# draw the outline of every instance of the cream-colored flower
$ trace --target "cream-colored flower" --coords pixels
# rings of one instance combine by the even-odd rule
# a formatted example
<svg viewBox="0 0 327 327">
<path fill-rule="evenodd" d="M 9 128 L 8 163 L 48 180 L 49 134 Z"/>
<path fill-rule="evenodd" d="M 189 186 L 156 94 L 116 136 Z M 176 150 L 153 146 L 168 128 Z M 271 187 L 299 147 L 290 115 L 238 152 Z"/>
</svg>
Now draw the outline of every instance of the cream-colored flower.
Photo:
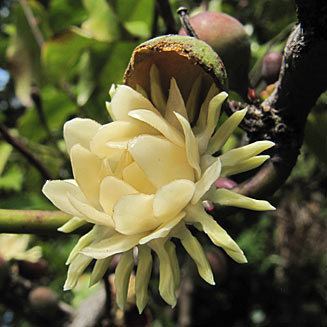
<svg viewBox="0 0 327 327">
<path fill-rule="evenodd" d="M 13 259 L 20 260 L 24 260 L 34 262 L 38 261 L 41 257 L 41 249 L 39 246 L 35 246 L 29 249 L 28 250 L 28 245 L 30 241 L 30 235 L 6 234 L 0 234 L 0 256 L 7 261 Z"/>
<path fill-rule="evenodd" d="M 271 141 L 262 141 L 232 150 L 217 157 L 213 156 L 223 145 L 245 115 L 245 110 L 233 114 L 215 131 L 222 104 L 228 96 L 224 91 L 220 93 L 215 86 L 211 87 L 201 107 L 198 117 L 195 111 L 196 95 L 202 81 L 196 80 L 186 102 L 182 96 L 175 80 L 171 79 L 168 97 L 165 96 L 160 84 L 158 70 L 153 65 L 150 71 L 151 93 L 148 97 L 140 86 L 135 90 L 123 84 L 111 89 L 112 102 L 106 105 L 113 121 L 103 126 L 90 119 L 73 119 L 64 125 L 64 136 L 73 168 L 74 180 L 48 181 L 43 188 L 44 194 L 61 210 L 74 217 L 59 230 L 68 233 L 86 223 L 93 224 L 93 229 L 79 240 L 68 258 L 69 269 L 65 289 L 72 289 L 80 276 L 92 260 L 96 259 L 91 278 L 91 284 L 98 282 L 103 276 L 115 254 L 122 253 L 116 272 L 117 303 L 122 308 L 126 300 L 129 279 L 134 265 L 133 249 L 137 247 L 136 300 L 139 311 L 143 310 L 148 300 L 148 287 L 152 266 L 152 251 L 158 256 L 160 264 L 159 291 L 164 300 L 172 306 L 176 305 L 176 292 L 179 282 L 179 267 L 173 239 L 178 239 L 195 262 L 201 277 L 209 283 L 214 284 L 213 274 L 201 245 L 188 229 L 189 224 L 205 232 L 214 244 L 220 247 L 237 262 L 244 263 L 246 259 L 242 251 L 221 226 L 204 209 L 202 202 L 206 199 L 218 204 L 258 210 L 269 210 L 274 209 L 268 202 L 249 198 L 224 189 L 217 190 L 212 186 L 218 177 L 231 175 L 255 168 L 264 162 L 269 156 L 258 154 L 274 145 Z M 189 124 L 195 121 L 194 128 Z"/>
</svg>

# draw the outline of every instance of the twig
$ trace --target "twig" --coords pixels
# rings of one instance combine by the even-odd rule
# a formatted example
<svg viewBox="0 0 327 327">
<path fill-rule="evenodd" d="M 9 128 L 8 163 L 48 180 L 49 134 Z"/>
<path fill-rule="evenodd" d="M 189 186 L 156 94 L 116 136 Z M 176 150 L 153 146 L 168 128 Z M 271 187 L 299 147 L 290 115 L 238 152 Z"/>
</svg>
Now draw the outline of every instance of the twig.
<svg viewBox="0 0 327 327">
<path fill-rule="evenodd" d="M 184 275 L 183 280 L 180 287 L 180 292 L 178 300 L 178 326 L 183 327 L 188 327 L 192 325 L 192 298 L 194 287 L 192 278 L 193 270 L 190 261 L 188 257 L 186 264 L 185 262 L 183 274 Z"/>
<path fill-rule="evenodd" d="M 170 0 L 157 0 L 157 4 L 160 14 L 163 19 L 166 29 L 166 33 L 169 34 L 177 34 L 176 24 L 169 1 Z"/>
<path fill-rule="evenodd" d="M 76 311 L 75 317 L 73 319 L 72 323 L 67 326 L 69 327 L 85 327 L 96 326 L 99 321 L 103 315 L 105 308 L 106 296 L 104 288 L 100 288 L 97 292 L 91 295 L 84 300 Z"/>
<path fill-rule="evenodd" d="M 53 211 L 31 210 L 20 210 L 0 209 L 0 233 L 20 233 L 47 234 L 60 233 L 56 230 L 68 221 L 71 217 L 71 216 L 60 211 Z"/>
<path fill-rule="evenodd" d="M 188 35 L 193 37 L 198 38 L 198 36 L 192 26 L 189 20 L 188 11 L 189 10 L 185 7 L 181 7 L 179 8 L 178 8 L 177 12 L 180 18 L 181 23 L 187 34 Z"/>
<path fill-rule="evenodd" d="M 29 25 L 31 29 L 33 35 L 39 47 L 41 48 L 44 42 L 44 39 L 42 34 L 38 26 L 37 21 L 35 18 L 33 13 L 26 0 L 19 0 L 19 2 L 24 12 L 24 14 Z"/>
<path fill-rule="evenodd" d="M 22 141 L 10 134 L 9 130 L 2 124 L 0 124 L 0 133 L 5 141 L 6 141 L 11 145 L 25 157 L 40 173 L 44 179 L 52 179 L 52 175 L 39 159 L 24 145 Z"/>
<path fill-rule="evenodd" d="M 284 51 L 284 57 L 280 75 L 274 93 L 260 105 L 249 105 L 230 101 L 225 109 L 228 114 L 247 106 L 248 113 L 244 122 L 241 127 L 247 132 L 250 141 L 266 139 L 274 141 L 276 145 L 271 152 L 271 159 L 252 177 L 237 187 L 235 191 L 251 196 L 265 196 L 273 194 L 286 180 L 290 174 L 296 162 L 303 140 L 304 129 L 307 116 L 320 94 L 326 90 L 327 84 L 327 63 L 325 59 L 327 55 L 327 27 L 325 23 L 327 16 L 327 3 L 323 0 L 308 1 L 297 0 L 299 24 L 290 36 Z"/>
</svg>

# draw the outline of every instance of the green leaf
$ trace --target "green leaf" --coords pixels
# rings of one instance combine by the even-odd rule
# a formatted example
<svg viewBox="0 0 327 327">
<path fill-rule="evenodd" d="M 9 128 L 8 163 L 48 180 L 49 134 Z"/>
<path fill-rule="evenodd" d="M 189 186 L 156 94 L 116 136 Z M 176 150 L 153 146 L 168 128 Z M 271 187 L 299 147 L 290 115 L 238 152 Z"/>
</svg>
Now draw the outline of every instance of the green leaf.
<svg viewBox="0 0 327 327">
<path fill-rule="evenodd" d="M 120 33 L 119 22 L 113 10 L 108 1 L 102 0 L 83 0 L 83 3 L 86 9 L 89 13 L 89 18 L 83 23 L 81 27 L 84 32 L 91 37 L 99 41 L 104 41 L 111 42 L 120 38 Z"/>
<path fill-rule="evenodd" d="M 127 31 L 131 34 L 135 36 L 146 38 L 150 36 L 151 32 L 153 18 L 154 6 L 154 0 L 118 0 L 116 6 L 116 11 L 123 25 Z"/>
<path fill-rule="evenodd" d="M 0 177 L 0 189 L 7 191 L 20 191 L 22 187 L 23 179 L 23 173 L 19 167 L 17 166 L 11 166 L 4 175 Z"/>
<path fill-rule="evenodd" d="M 74 74 L 74 67 L 77 63 L 82 51 L 93 43 L 93 39 L 80 34 L 79 29 L 74 28 L 57 36 L 44 43 L 42 50 L 42 64 L 48 76 L 56 81 L 67 80 Z"/>
<path fill-rule="evenodd" d="M 96 85 L 94 75 L 93 64 L 91 59 L 91 55 L 89 51 L 85 51 L 82 55 L 79 62 L 79 80 L 77 86 L 77 102 L 79 106 L 83 106 L 89 99 Z"/>
<path fill-rule="evenodd" d="M 12 146 L 6 143 L 2 142 L 0 144 L 0 177 L 2 173 L 9 158 L 12 151 Z"/>
<path fill-rule="evenodd" d="M 41 73 L 40 58 L 40 49 L 34 35 L 31 30 L 30 26 L 25 17 L 22 7 L 18 5 L 12 9 L 13 21 L 14 23 L 9 45 L 7 49 L 7 54 L 10 70 L 15 82 L 15 87 L 16 95 L 25 106 L 32 106 L 32 101 L 30 96 L 32 84 L 38 85 L 40 82 Z M 36 2 L 29 2 L 29 5 L 34 15 L 38 22 L 45 21 L 45 15 L 42 6 Z"/>
<path fill-rule="evenodd" d="M 41 96 L 43 100 L 43 106 L 45 115 L 47 118 L 50 130 L 55 131 L 61 130 L 64 123 L 68 117 L 76 112 L 76 107 L 71 101 L 65 94 L 54 87 L 49 85 L 45 87 L 41 90 Z M 18 129 L 21 135 L 27 138 L 31 141 L 39 141 L 46 137 L 47 135 L 46 131 L 41 127 L 39 119 L 36 110 L 29 110 L 19 121 Z"/>
</svg>

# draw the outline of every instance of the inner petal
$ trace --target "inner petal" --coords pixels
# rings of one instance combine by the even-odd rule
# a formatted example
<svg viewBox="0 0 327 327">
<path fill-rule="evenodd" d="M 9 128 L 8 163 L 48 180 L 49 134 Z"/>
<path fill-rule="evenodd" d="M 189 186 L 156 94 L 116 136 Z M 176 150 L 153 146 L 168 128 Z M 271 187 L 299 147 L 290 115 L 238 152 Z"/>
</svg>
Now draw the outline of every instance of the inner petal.
<svg viewBox="0 0 327 327">
<path fill-rule="evenodd" d="M 127 235 L 132 235 L 144 232 L 153 230 L 159 226 L 160 222 L 154 217 L 153 210 L 153 205 L 154 195 L 140 194 L 133 194 L 131 195 L 127 195 L 120 198 L 114 207 L 113 214 L 113 218 L 115 225 L 116 230 L 121 233 Z"/>
<path fill-rule="evenodd" d="M 105 212 L 112 216 L 114 206 L 121 197 L 127 195 L 132 194 L 136 194 L 138 193 L 132 186 L 125 182 L 115 177 L 111 176 L 107 176 L 102 180 L 100 187 L 100 203 Z"/>
<path fill-rule="evenodd" d="M 178 146 L 163 138 L 147 135 L 141 135 L 132 140 L 129 145 L 128 150 L 135 161 L 143 171 L 153 185 L 158 188 L 177 179 L 186 179 L 194 181 L 194 175 L 193 168 L 189 165 L 185 149 Z"/>
</svg>

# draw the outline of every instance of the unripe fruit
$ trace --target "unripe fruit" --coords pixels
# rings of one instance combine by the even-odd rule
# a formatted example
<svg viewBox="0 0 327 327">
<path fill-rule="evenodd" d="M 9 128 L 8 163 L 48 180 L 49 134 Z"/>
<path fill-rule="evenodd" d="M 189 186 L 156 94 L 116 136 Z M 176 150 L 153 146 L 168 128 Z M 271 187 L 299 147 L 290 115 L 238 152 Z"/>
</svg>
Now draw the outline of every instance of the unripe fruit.
<svg viewBox="0 0 327 327">
<path fill-rule="evenodd" d="M 271 84 L 276 82 L 278 79 L 282 63 L 282 54 L 278 52 L 270 52 L 265 55 L 263 60 L 261 73 L 263 78 L 267 84 Z"/>
<path fill-rule="evenodd" d="M 248 75 L 250 60 L 250 45 L 249 38 L 242 24 L 236 19 L 226 14 L 215 12 L 202 12 L 190 18 L 190 23 L 200 39 L 209 44 L 218 54 L 224 63 L 227 73 L 230 89 L 234 90 L 246 98 L 246 94 L 248 85 Z M 182 28 L 179 32 L 180 35 L 186 35 L 186 31 Z"/>
<path fill-rule="evenodd" d="M 50 288 L 46 287 L 37 287 L 30 292 L 28 299 L 32 309 L 35 313 L 40 315 L 42 316 L 47 315 L 50 319 L 50 317 L 55 315 L 58 309 L 58 297 Z"/>
</svg>

